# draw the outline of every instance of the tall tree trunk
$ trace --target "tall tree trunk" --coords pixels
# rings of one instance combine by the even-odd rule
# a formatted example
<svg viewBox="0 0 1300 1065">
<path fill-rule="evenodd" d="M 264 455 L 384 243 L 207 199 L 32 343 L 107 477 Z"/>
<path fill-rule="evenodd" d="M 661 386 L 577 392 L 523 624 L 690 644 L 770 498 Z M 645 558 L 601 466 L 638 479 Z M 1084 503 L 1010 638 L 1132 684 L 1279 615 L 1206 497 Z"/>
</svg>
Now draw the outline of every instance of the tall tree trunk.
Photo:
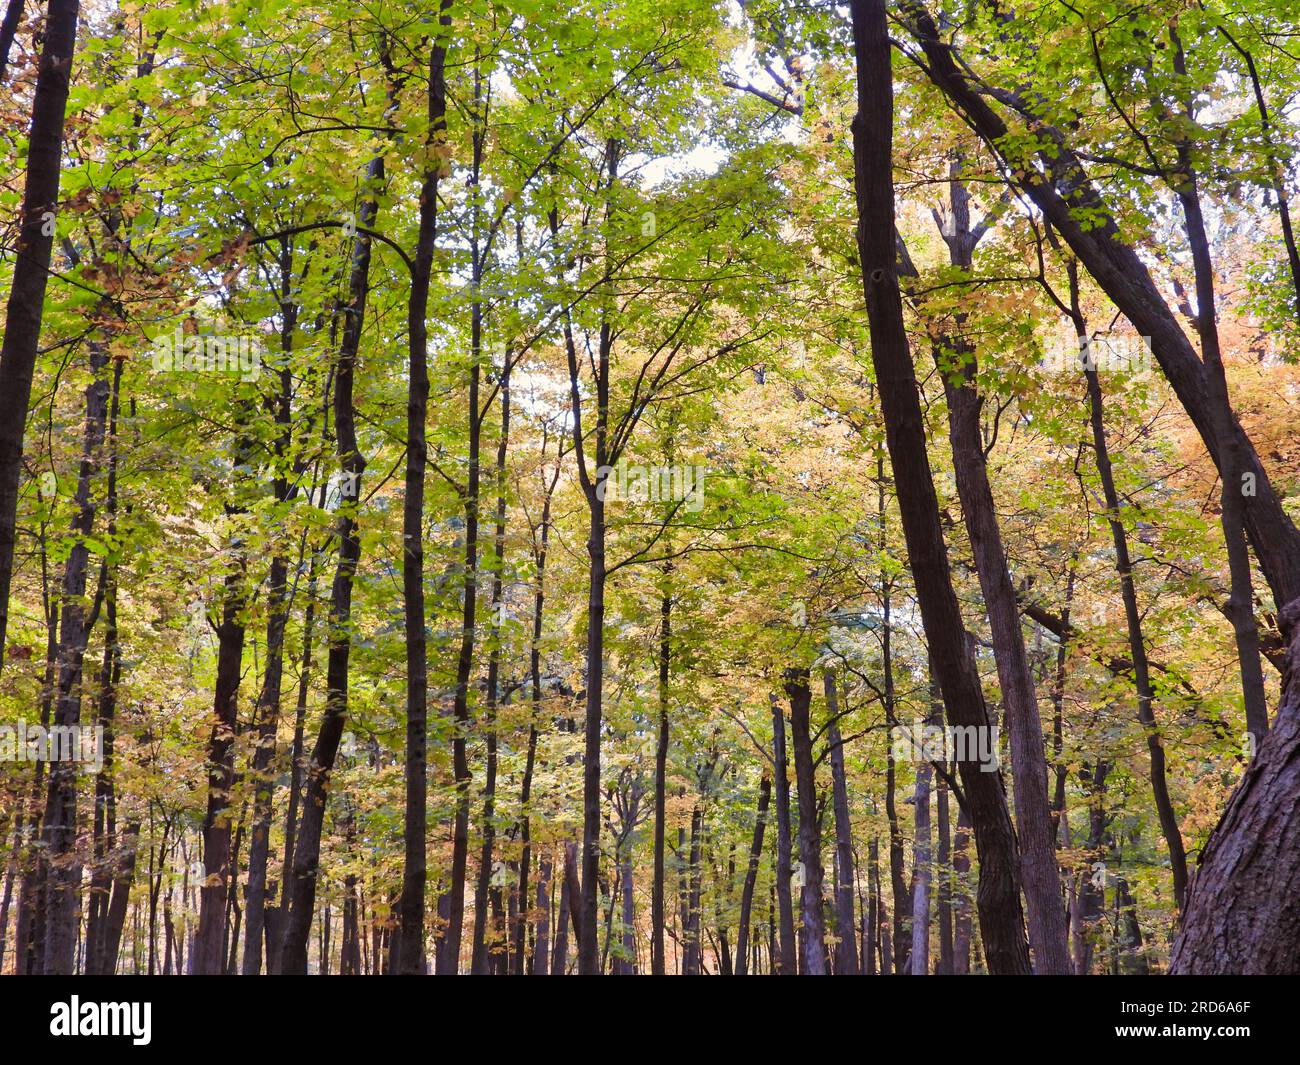
<svg viewBox="0 0 1300 1065">
<path fill-rule="evenodd" d="M 520 835 L 522 842 L 518 894 L 519 908 L 514 947 L 515 973 L 523 976 L 526 949 L 530 859 L 531 855 L 531 789 L 536 757 L 539 723 L 541 715 L 541 647 L 545 602 L 545 571 L 549 540 L 552 496 L 560 474 L 560 465 L 558 458 L 554 475 L 546 487 L 534 555 L 536 569 L 533 608 L 532 635 L 529 651 L 529 666 L 531 710 L 525 770 L 521 787 L 520 810 Z M 546 938 L 543 923 L 549 918 L 549 900 L 547 910 L 539 917 L 538 944 L 534 956 L 534 971 L 537 972 L 536 957 L 542 957 L 541 975 L 546 973 L 547 949 L 541 941 Z M 548 886 L 539 881 L 539 907 L 546 897 Z M 545 879 L 549 881 L 550 865 L 548 860 L 544 865 Z"/>
<path fill-rule="evenodd" d="M 912 923 L 911 952 L 911 975 L 928 975 L 930 958 L 930 929 L 932 872 L 931 793 L 932 767 L 927 760 L 917 764 L 913 799 L 914 815 L 912 895 L 911 906 Z M 932 676 L 931 686 L 932 712 L 927 722 L 929 726 L 937 725 L 939 718 L 939 694 Z"/>
<path fill-rule="evenodd" d="M 1213 433 L 1218 442 L 1218 461 L 1221 484 L 1221 520 L 1229 566 L 1230 592 L 1225 611 L 1232 624 L 1237 648 L 1247 728 L 1257 746 L 1268 729 L 1268 715 L 1257 626 L 1254 614 L 1251 564 L 1245 526 L 1246 500 L 1254 496 L 1259 486 L 1252 468 L 1253 454 L 1247 454 L 1250 445 L 1233 412 L 1220 345 L 1213 263 L 1200 200 L 1191 141 L 1180 137 L 1177 142 L 1179 166 L 1176 189 L 1182 210 L 1193 263 L 1197 304 L 1196 327 L 1200 339 Z M 1171 24 L 1175 70 L 1183 79 L 1187 77 L 1183 46 Z M 1194 126 L 1197 117 L 1189 99 L 1181 117 Z M 1300 538 L 1293 547 L 1300 554 Z"/>
<path fill-rule="evenodd" d="M 878 971 L 877 966 L 877 954 L 882 922 L 879 861 L 879 842 L 877 837 L 873 836 L 869 844 L 868 861 L 868 898 L 865 919 L 865 933 L 862 972 L 866 975 L 876 975 Z M 880 972 L 888 971 L 882 959 Z"/>
<path fill-rule="evenodd" d="M 231 862 L 230 800 L 235 781 L 235 745 L 238 729 L 238 692 L 241 678 L 245 630 L 242 618 L 247 600 L 246 561 L 242 551 L 237 549 L 224 579 L 220 621 L 216 628 L 218 646 L 212 727 L 207 743 L 208 800 L 203 829 L 204 880 L 201 886 L 198 928 L 190 961 L 194 975 L 218 975 L 224 973 L 226 960 L 223 948 L 229 888 L 237 881 L 237 869 Z M 236 467 L 246 465 L 251 446 L 241 427 L 241 438 L 237 444 Z M 232 517 L 242 513 L 243 504 L 227 504 L 227 514 Z"/>
<path fill-rule="evenodd" d="M 245 942 L 242 968 L 243 976 L 260 974 L 265 923 L 266 879 L 274 786 L 273 770 L 283 682 L 284 640 L 289 608 L 288 581 L 288 560 L 281 545 L 273 554 L 268 573 L 266 651 L 263 681 L 256 708 L 255 747 L 249 772 L 255 783 L 246 893 Z M 279 370 L 279 391 L 272 406 L 279 433 L 275 446 L 276 475 L 272 487 L 275 500 L 283 505 L 291 496 L 289 452 L 292 441 L 292 407 L 293 381 L 289 363 L 293 348 L 298 309 L 292 298 L 293 272 L 292 247 L 287 241 L 282 245 L 280 270 L 281 348 L 285 363 Z"/>
<path fill-rule="evenodd" d="M 935 975 L 952 975 L 954 966 L 951 859 L 951 831 L 948 788 L 946 780 L 941 778 L 937 782 L 937 815 L 938 825 L 936 861 L 935 865 L 938 880 L 936 901 L 939 933 L 939 956 L 935 970 Z"/>
<path fill-rule="evenodd" d="M 407 429 L 403 516 L 403 598 L 407 681 L 403 877 L 391 966 L 394 975 L 418 974 L 425 970 L 425 921 L 427 794 L 427 647 L 423 563 L 424 480 L 427 464 L 426 412 L 429 387 L 427 360 L 427 317 L 430 286 L 438 229 L 438 189 L 444 164 L 436 155 L 433 165 L 424 172 L 419 202 L 419 224 L 407 311 L 408 357 Z M 458 684 L 456 721 L 458 750 L 455 769 L 458 788 L 457 826 L 458 870 L 453 863 L 448 931 L 438 955 L 438 972 L 457 972 L 464 888 L 464 852 L 467 842 L 468 773 L 463 750 L 464 697 Z M 441 0 L 438 29 L 429 53 L 426 145 L 436 151 L 446 143 L 446 72 L 451 0 Z M 477 417 L 477 395 L 470 393 L 471 421 Z M 471 591 L 467 610 L 472 610 L 474 597 Z"/>
<path fill-rule="evenodd" d="M 349 279 L 349 297 L 335 375 L 333 403 L 336 453 L 341 467 L 340 496 L 335 524 L 338 549 L 328 613 L 328 645 L 326 669 L 326 700 L 319 733 L 308 765 L 291 769 L 296 778 L 301 773 L 302 811 L 300 823 L 294 823 L 292 789 L 286 831 L 292 842 L 292 859 L 283 874 L 282 928 L 276 971 L 283 974 L 305 975 L 317 884 L 321 840 L 329 782 L 347 718 L 353 584 L 361 552 L 357 513 L 366 461 L 358 448 L 353 390 L 360 340 L 368 295 L 372 242 L 366 232 L 358 231 L 354 237 Z M 311 640 L 310 625 L 304 633 L 304 673 L 298 696 L 298 718 L 304 715 Z M 359 223 L 366 231 L 374 224 L 373 199 L 366 199 L 359 210 Z M 370 162 L 367 177 L 378 187 L 385 175 L 382 156 Z"/>
<path fill-rule="evenodd" d="M 778 907 L 779 953 L 776 962 L 776 972 L 781 975 L 796 975 L 798 971 L 796 941 L 791 893 L 792 860 L 791 853 L 792 847 L 790 809 L 790 797 L 786 749 L 784 713 L 777 697 L 773 694 L 771 701 L 773 724 L 773 760 L 777 814 L 775 887 Z"/>
<path fill-rule="evenodd" d="M 107 921 L 114 877 L 121 860 L 116 853 L 116 795 L 114 777 L 114 722 L 118 687 L 121 681 L 122 659 L 117 620 L 117 565 L 106 560 L 101 565 L 100 580 L 102 585 L 106 620 L 103 655 L 99 678 L 97 726 L 102 729 L 102 763 L 95 783 L 94 862 L 86 927 L 84 972 L 88 975 L 104 973 Z M 107 489 L 104 507 L 108 542 L 116 540 L 117 480 L 118 457 L 117 438 L 122 360 L 116 360 L 113 369 L 106 441 Z M 0 943 L 0 959 L 4 951 Z"/>
<path fill-rule="evenodd" d="M 812 753 L 810 722 L 811 691 L 809 685 L 809 672 L 805 667 L 785 671 L 785 691 L 790 699 L 791 713 L 791 743 L 794 757 L 799 820 L 798 832 L 800 858 L 805 873 L 802 894 L 803 965 L 800 972 L 805 975 L 827 975 L 824 935 L 823 900 L 823 872 L 815 777 L 815 764 Z"/>
<path fill-rule="evenodd" d="M 78 0 L 50 0 L 47 6 L 27 147 L 27 166 L 15 258 L 0 353 L 0 670 L 3 666 L 16 536 L 16 515 L 23 456 L 23 441 L 40 338 L 46 288 L 49 276 L 59 197 L 64 126 L 80 7 Z"/>
<path fill-rule="evenodd" d="M 1105 431 L 1103 398 L 1097 369 L 1086 365 L 1084 370 L 1089 400 L 1091 429 L 1095 461 L 1107 509 L 1107 518 L 1115 551 L 1115 567 L 1120 583 L 1133 676 L 1136 689 L 1138 718 L 1145 734 L 1148 751 L 1152 792 L 1161 829 L 1169 851 L 1175 900 L 1179 910 L 1183 910 L 1187 880 L 1187 862 L 1180 827 L 1169 792 L 1162 739 L 1154 713 L 1154 697 L 1126 530 L 1121 517 L 1120 500 L 1114 479 Z M 1080 345 L 1086 343 L 1088 335 L 1078 297 L 1077 266 L 1069 263 L 1071 312 Z"/>
<path fill-rule="evenodd" d="M 665 976 L 665 931 L 666 917 L 665 894 L 665 855 L 667 758 L 670 736 L 668 706 L 671 665 L 671 624 L 672 596 L 666 587 L 660 601 L 660 630 L 658 668 L 658 729 L 656 742 L 654 796 L 654 865 L 652 887 L 651 944 L 651 973 L 656 976 Z M 665 563 L 664 578 L 667 583 L 672 571 L 672 563 Z"/>
<path fill-rule="evenodd" d="M 1019 607 L 1011 579 L 988 474 L 981 420 L 983 400 L 975 384 L 978 368 L 976 349 L 963 334 L 941 337 L 933 354 L 944 383 L 956 483 L 990 627 L 1010 743 L 1021 873 L 1035 973 L 1064 976 L 1070 972 L 1069 948 L 1047 789 L 1047 767 L 1036 691 L 1023 637 Z M 971 226 L 969 194 L 961 178 L 961 159 L 955 157 L 950 165 L 948 230 L 942 234 L 949 250 L 949 263 L 966 277 L 972 274 L 974 249 L 978 238 Z M 965 319 L 959 311 L 955 323 L 960 331 Z M 915 272 L 906 261 L 903 269 L 913 277 Z"/>
<path fill-rule="evenodd" d="M 747 975 L 748 955 L 751 927 L 753 897 L 762 853 L 763 841 L 771 798 L 771 778 L 765 771 L 760 779 L 757 810 L 748 864 L 742 889 L 736 950 L 736 975 L 741 976 Z"/>
<path fill-rule="evenodd" d="M 502 606 L 504 549 L 506 526 L 505 467 L 508 449 L 510 414 L 510 357 L 508 352 L 500 383 L 501 401 L 501 431 L 496 456 L 495 479 L 496 483 L 495 520 L 493 539 L 493 567 L 490 592 L 490 633 L 485 718 L 486 746 L 483 821 L 483 840 L 475 896 L 475 914 L 472 949 L 471 974 L 486 975 L 488 968 L 488 948 L 485 936 L 488 896 L 492 878 L 497 757 L 496 713 L 499 694 L 500 656 L 500 611 Z"/>
<path fill-rule="evenodd" d="M 84 656 L 98 603 L 88 611 L 85 602 L 89 549 L 86 542 L 93 530 L 96 508 L 92 484 L 101 462 L 108 416 L 109 382 L 105 373 L 108 359 L 105 345 L 93 340 L 90 345 L 91 382 L 86 389 L 83 444 L 71 531 L 73 543 L 64 568 L 61 592 L 61 624 L 58 654 L 58 683 L 53 726 L 59 729 L 80 728 Z M 43 973 L 47 975 L 72 975 L 75 966 L 81 865 L 75 854 L 77 831 L 77 764 L 66 750 L 57 759 L 51 750 L 45 812 L 42 827 L 42 851 L 45 927 Z"/>
<path fill-rule="evenodd" d="M 840 715 L 835 676 L 829 668 L 822 674 L 830 718 L 827 731 L 832 773 L 833 801 L 836 837 L 836 915 L 838 939 L 834 959 L 834 975 L 858 975 L 859 971 L 854 913 L 855 869 L 851 822 L 843 745 L 837 719 Z"/>
<path fill-rule="evenodd" d="M 884 0 L 853 0 L 851 6 L 857 62 L 858 110 L 853 125 L 859 251 L 871 336 L 871 347 L 906 540 L 924 626 L 951 725 L 987 729 L 991 727 L 951 579 L 927 452 L 924 424 L 903 318 L 895 265 L 895 236 L 892 176 L 892 131 L 893 97 L 889 42 Z M 1015 836 L 1000 779 L 965 761 L 960 767 L 980 859 L 979 911 L 989 971 L 1010 974 L 1030 972 L 1020 900 Z"/>
<path fill-rule="evenodd" d="M 550 921 L 551 909 L 550 888 L 552 872 L 552 863 L 549 851 L 544 851 L 539 861 L 536 904 L 537 910 L 537 919 L 531 964 L 530 975 L 550 975 Z"/>
</svg>

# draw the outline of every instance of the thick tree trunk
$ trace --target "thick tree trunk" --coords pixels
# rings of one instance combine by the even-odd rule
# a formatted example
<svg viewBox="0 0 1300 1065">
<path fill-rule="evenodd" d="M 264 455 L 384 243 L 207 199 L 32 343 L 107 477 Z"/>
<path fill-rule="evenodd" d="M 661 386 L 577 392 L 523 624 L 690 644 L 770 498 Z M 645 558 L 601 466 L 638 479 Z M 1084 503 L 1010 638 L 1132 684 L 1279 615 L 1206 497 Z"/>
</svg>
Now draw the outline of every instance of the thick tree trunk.
<svg viewBox="0 0 1300 1065">
<path fill-rule="evenodd" d="M 1207 843 L 1190 890 L 1182 930 L 1171 953 L 1170 972 L 1182 974 L 1279 974 L 1300 972 L 1300 913 L 1294 903 L 1300 895 L 1300 814 L 1294 798 L 1300 791 L 1300 603 L 1299 599 L 1283 609 L 1280 620 L 1288 642 L 1287 666 L 1282 699 L 1273 724 Z"/>
<path fill-rule="evenodd" d="M 194 975 L 218 975 L 224 973 L 226 961 L 223 943 L 226 927 L 228 892 L 237 879 L 237 870 L 231 863 L 230 800 L 235 781 L 235 746 L 238 728 L 238 692 L 241 679 L 245 629 L 242 619 L 247 599 L 245 557 L 237 550 L 223 584 L 221 619 L 216 628 L 218 646 L 212 727 L 207 743 L 208 802 L 203 828 L 204 881 L 200 888 L 200 908 L 198 928 L 190 961 Z M 237 446 L 236 466 L 245 465 L 250 448 L 245 438 Z M 228 513 L 239 513 L 234 507 L 228 505 Z"/>
<path fill-rule="evenodd" d="M 933 354 L 944 384 L 956 484 L 989 622 L 1010 743 L 1017 833 L 1030 941 L 1036 973 L 1061 976 L 1070 972 L 1069 948 L 1047 789 L 1047 767 L 1036 691 L 1023 638 L 1019 608 L 1011 579 L 988 474 L 981 420 L 983 400 L 975 385 L 978 369 L 976 349 L 961 334 L 941 338 Z M 950 265 L 970 276 L 976 240 L 971 224 L 969 196 L 960 176 L 960 159 L 952 160 L 949 187 L 949 229 L 942 234 L 949 249 Z M 959 330 L 965 317 L 959 312 L 955 320 Z M 903 266 L 914 277 L 910 261 Z"/>
<path fill-rule="evenodd" d="M 859 216 L 858 243 L 871 336 L 871 347 L 907 545 L 924 626 L 951 725 L 987 729 L 991 727 L 951 579 L 927 452 L 924 423 L 904 324 L 896 272 L 892 155 L 893 98 L 889 40 L 883 0 L 854 0 L 851 5 L 857 61 L 858 111 L 853 124 L 856 196 Z M 985 950 L 991 972 L 1012 974 L 1030 972 L 1020 899 L 1015 836 L 1000 779 L 970 761 L 960 767 L 980 859 L 979 909 Z"/>
</svg>

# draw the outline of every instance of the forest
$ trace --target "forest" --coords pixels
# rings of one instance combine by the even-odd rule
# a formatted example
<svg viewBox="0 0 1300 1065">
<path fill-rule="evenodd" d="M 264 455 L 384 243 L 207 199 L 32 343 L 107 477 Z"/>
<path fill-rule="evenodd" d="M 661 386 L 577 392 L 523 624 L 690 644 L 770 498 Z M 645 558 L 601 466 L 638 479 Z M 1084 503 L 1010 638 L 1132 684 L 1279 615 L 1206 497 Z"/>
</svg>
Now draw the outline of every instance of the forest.
<svg viewBox="0 0 1300 1065">
<path fill-rule="evenodd" d="M 1300 2 L 1276 0 L 0 0 L 0 973 L 23 975 L 1223 975 L 1300 973 L 1300 262 L 1292 206 L 1300 191 Z"/>
</svg>

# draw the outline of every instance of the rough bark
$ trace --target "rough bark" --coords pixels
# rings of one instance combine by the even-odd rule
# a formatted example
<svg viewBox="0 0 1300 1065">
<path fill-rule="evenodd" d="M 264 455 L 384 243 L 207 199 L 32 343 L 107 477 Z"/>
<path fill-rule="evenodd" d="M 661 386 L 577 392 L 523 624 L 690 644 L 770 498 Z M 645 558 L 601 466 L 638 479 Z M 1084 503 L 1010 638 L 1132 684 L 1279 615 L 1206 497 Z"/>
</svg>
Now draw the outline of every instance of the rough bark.
<svg viewBox="0 0 1300 1065">
<path fill-rule="evenodd" d="M 1286 606 L 1280 620 L 1289 645 L 1282 700 L 1273 724 L 1207 843 L 1189 893 L 1182 929 L 1171 954 L 1170 972 L 1181 974 L 1279 974 L 1300 972 L 1300 912 L 1294 902 L 1300 895 L 1300 817 L 1294 797 L 1300 793 L 1300 600 Z"/>
</svg>

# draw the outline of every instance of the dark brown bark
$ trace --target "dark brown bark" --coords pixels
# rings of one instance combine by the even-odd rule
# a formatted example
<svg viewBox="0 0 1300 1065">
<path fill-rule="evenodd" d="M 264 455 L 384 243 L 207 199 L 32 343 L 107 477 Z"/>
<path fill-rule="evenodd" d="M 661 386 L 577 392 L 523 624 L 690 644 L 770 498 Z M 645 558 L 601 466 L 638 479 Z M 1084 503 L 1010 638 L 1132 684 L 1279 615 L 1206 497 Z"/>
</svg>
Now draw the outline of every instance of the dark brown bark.
<svg viewBox="0 0 1300 1065">
<path fill-rule="evenodd" d="M 208 784 L 207 810 L 203 826 L 204 881 L 201 886 L 199 922 L 190 958 L 191 970 L 195 975 L 216 975 L 224 973 L 226 960 L 223 948 L 229 887 L 237 877 L 231 859 L 230 799 L 235 780 L 235 745 L 238 728 L 237 712 L 245 633 L 242 617 L 247 599 L 246 558 L 237 550 L 224 579 L 220 622 L 216 625 L 217 661 L 213 708 L 213 723 L 207 743 L 206 757 Z M 246 464 L 250 449 L 246 438 L 237 442 L 236 468 Z M 228 515 L 242 513 L 242 504 L 227 504 Z"/>
<path fill-rule="evenodd" d="M 1047 769 L 1037 695 L 1024 642 L 1018 605 L 1010 574 L 987 469 L 982 422 L 983 399 L 976 386 L 978 363 L 975 346 L 961 333 L 965 315 L 955 315 L 955 334 L 939 338 L 933 355 L 943 379 L 956 484 L 990 628 L 1010 745 L 1021 875 L 1035 972 L 1052 975 L 1069 974 L 1070 964 L 1066 927 L 1047 790 Z M 948 228 L 942 235 L 948 247 L 950 265 L 969 277 L 978 236 L 972 227 L 969 194 L 961 178 L 960 157 L 950 163 Z M 903 268 L 911 277 L 916 275 L 903 250 Z"/>
<path fill-rule="evenodd" d="M 51 0 L 47 6 L 27 148 L 27 166 L 13 271 L 0 352 L 0 670 L 5 652 L 11 580 L 16 539 L 16 515 L 23 456 L 23 441 L 40 338 L 46 287 L 49 278 L 60 185 L 63 135 L 80 6 L 78 0 Z"/>
<path fill-rule="evenodd" d="M 799 820 L 798 831 L 799 851 L 804 873 L 804 882 L 801 894 L 803 945 L 801 975 L 827 975 L 827 965 L 824 937 L 823 898 L 823 873 L 820 831 L 810 724 L 811 693 L 809 683 L 809 671 L 805 668 L 786 669 L 784 689 L 790 700 L 791 745 L 794 759 Z"/>
<path fill-rule="evenodd" d="M 438 228 L 438 190 L 443 164 L 438 158 L 423 176 L 419 201 L 419 229 L 412 263 L 407 312 L 408 368 L 406 464 L 403 498 L 403 551 L 402 574 L 406 661 L 406 725 L 403 880 L 393 941 L 391 969 L 394 975 L 413 975 L 425 971 L 425 923 L 427 795 L 427 647 L 423 563 L 423 523 L 427 446 L 426 425 L 428 392 L 427 311 Z M 446 933 L 437 953 L 437 972 L 451 974 L 457 972 L 463 911 L 468 809 L 468 772 L 464 756 L 465 697 L 458 683 L 456 696 L 457 790 L 456 836 Z M 441 0 L 438 30 L 431 46 L 428 70 L 427 146 L 439 150 L 446 142 L 446 62 L 449 40 L 451 0 Z M 470 394 L 471 419 L 477 418 L 477 395 Z M 475 599 L 472 589 L 467 596 L 466 610 L 472 612 Z"/>
<path fill-rule="evenodd" d="M 1121 516 L 1120 501 L 1113 474 L 1104 424 L 1104 403 L 1097 369 L 1085 367 L 1094 455 L 1107 509 L 1107 518 L 1115 551 L 1115 568 L 1119 578 L 1137 701 L 1137 714 L 1145 735 L 1149 759 L 1151 787 L 1161 829 L 1169 851 L 1175 900 L 1180 912 L 1183 907 L 1187 881 L 1186 854 L 1178 820 L 1168 788 L 1163 743 L 1154 713 L 1154 694 L 1137 598 L 1127 534 Z M 1071 314 L 1080 344 L 1086 343 L 1088 333 L 1078 299 L 1077 269 L 1070 262 Z M 1064 784 L 1057 784 L 1063 801 Z"/>
<path fill-rule="evenodd" d="M 279 726 L 284 668 L 284 640 L 289 611 L 288 560 L 281 545 L 273 554 L 268 573 L 266 645 L 266 661 L 255 713 L 255 747 L 249 770 L 254 786 L 254 794 L 245 901 L 245 945 L 242 968 L 243 975 L 258 975 L 261 970 L 265 922 L 266 888 L 274 782 L 272 768 L 276 752 L 276 733 Z M 280 271 L 281 350 L 285 361 L 279 372 L 279 389 L 272 403 L 272 412 L 279 430 L 275 444 L 276 475 L 271 488 L 275 499 L 282 504 L 290 498 L 291 488 L 288 454 L 292 441 L 292 405 L 293 383 L 290 364 L 299 307 L 291 298 L 293 283 L 292 245 L 286 240 L 281 246 Z"/>
<path fill-rule="evenodd" d="M 0 86 L 4 83 L 12 45 L 23 14 L 24 0 L 9 0 L 6 6 L 4 17 L 0 25 Z"/>
<path fill-rule="evenodd" d="M 773 767 L 775 786 L 776 816 L 776 837 L 775 890 L 778 910 L 779 952 L 775 960 L 775 972 L 781 975 L 796 975 L 798 971 L 797 950 L 791 892 L 792 860 L 792 835 L 790 813 L 790 795 L 786 747 L 784 714 L 779 700 L 773 694 L 771 701 L 773 724 Z"/>
<path fill-rule="evenodd" d="M 747 975 L 748 957 L 751 928 L 753 898 L 762 852 L 763 841 L 771 798 L 771 779 L 765 771 L 760 779 L 756 817 L 748 863 L 742 890 L 736 948 L 736 960 L 735 975 L 742 976 Z"/>
<path fill-rule="evenodd" d="M 857 61 L 858 109 L 853 125 L 859 251 L 871 336 L 871 346 L 905 536 L 927 640 L 951 725 L 989 729 L 990 723 L 953 588 L 926 447 L 925 428 L 905 329 L 895 265 L 894 208 L 892 177 L 892 126 L 893 104 L 889 40 L 883 0 L 855 0 L 851 5 Z M 960 768 L 980 860 L 979 908 L 984 945 L 991 973 L 1027 973 L 1030 969 L 1020 901 L 1015 836 L 1000 779 L 965 761 Z"/>
<path fill-rule="evenodd" d="M 360 228 L 354 236 L 349 278 L 349 296 L 335 374 L 333 404 L 336 452 L 342 473 L 335 530 L 338 546 L 327 621 L 326 701 L 317 740 L 307 765 L 291 767 L 295 778 L 301 773 L 302 817 L 295 826 L 291 807 L 285 831 L 292 841 L 292 861 L 285 869 L 280 920 L 282 930 L 275 969 L 281 974 L 306 974 L 308 947 L 315 902 L 321 840 L 329 782 L 347 718 L 353 584 L 361 552 L 357 510 L 366 463 L 358 447 L 353 385 L 368 294 L 372 241 Z M 299 722 L 305 711 L 311 635 L 309 626 L 304 635 L 304 672 L 298 699 Z M 370 162 L 367 177 L 378 185 L 384 176 L 382 157 Z M 371 228 L 365 221 L 373 201 L 367 198 L 361 206 L 359 222 L 363 229 Z M 295 746 L 299 745 L 299 724 L 295 725 Z"/>
<path fill-rule="evenodd" d="M 558 460 L 553 476 L 545 485 L 543 505 L 533 551 L 536 570 L 533 603 L 532 635 L 529 651 L 529 666 L 531 713 L 525 769 L 521 789 L 519 826 L 522 845 L 518 894 L 519 903 L 513 950 L 515 974 L 523 976 L 525 959 L 531 848 L 531 790 L 536 758 L 539 722 L 541 717 L 541 649 L 545 604 L 545 573 L 550 531 L 552 497 L 561 472 Z M 546 974 L 547 952 L 545 923 L 549 917 L 547 895 L 550 867 L 549 859 L 538 873 L 545 878 L 538 885 L 538 904 L 545 907 L 539 916 L 538 941 L 534 956 L 534 972 L 539 971 L 535 958 L 544 959 L 539 973 Z"/>
<path fill-rule="evenodd" d="M 95 781 L 94 862 L 87 905 L 84 972 L 88 975 L 105 972 L 107 920 L 114 876 L 122 858 L 116 852 L 116 794 L 114 774 L 114 724 L 122 667 L 117 615 L 117 566 L 105 560 L 101 565 L 100 580 L 103 587 L 105 622 L 104 648 L 99 677 L 97 724 L 103 731 L 102 765 Z M 117 360 L 114 365 L 109 406 L 106 446 L 107 486 L 104 507 L 108 542 L 116 540 L 117 482 L 118 458 L 117 438 L 122 360 Z"/>
<path fill-rule="evenodd" d="M 659 708 L 655 763 L 654 823 L 651 931 L 651 973 L 656 976 L 665 976 L 665 931 L 666 917 L 665 894 L 665 842 L 667 758 L 670 735 L 668 708 L 668 688 L 671 672 L 671 626 L 672 596 L 666 591 L 661 597 L 658 669 L 658 694 Z M 671 573 L 671 562 L 665 565 L 665 580 Z"/>
<path fill-rule="evenodd" d="M 90 342 L 91 382 L 86 389 L 83 441 L 71 531 L 73 542 L 62 577 L 57 691 L 53 724 L 56 728 L 75 729 L 81 724 L 83 666 L 86 649 L 98 604 L 87 610 L 85 598 L 89 552 L 86 541 L 93 531 L 97 508 L 92 484 L 101 464 L 108 417 L 109 395 L 106 348 L 100 342 Z M 74 972 L 77 937 L 81 865 L 75 854 L 78 810 L 77 763 L 65 752 L 61 759 L 50 761 L 42 835 L 41 863 L 43 868 L 44 908 L 43 974 L 70 975 Z"/>
<path fill-rule="evenodd" d="M 495 830 L 495 799 L 497 768 L 497 746 L 496 719 L 500 682 L 500 630 L 499 619 L 503 590 L 504 545 L 506 528 L 505 468 L 508 449 L 510 418 L 510 357 L 507 353 L 500 383 L 501 404 L 501 430 L 496 456 L 495 478 L 496 490 L 492 572 L 489 594 L 491 626 L 484 725 L 485 737 L 485 780 L 483 796 L 483 839 L 475 895 L 475 913 L 472 946 L 471 974 L 486 975 L 489 961 L 486 935 L 488 900 L 492 871 Z"/>
<path fill-rule="evenodd" d="M 1294 903 L 1300 895 L 1300 822 L 1294 797 L 1300 793 L 1300 604 L 1297 600 L 1283 610 L 1280 621 L 1289 646 L 1282 699 L 1274 721 L 1207 843 L 1190 890 L 1182 928 L 1171 955 L 1170 972 L 1181 974 L 1279 974 L 1300 972 L 1300 915 Z"/>
<path fill-rule="evenodd" d="M 836 841 L 835 889 L 837 942 L 834 955 L 834 975 L 858 975 L 859 971 L 854 903 L 855 871 L 852 831 L 843 745 L 837 719 L 840 713 L 835 677 L 832 671 L 826 669 L 823 675 L 824 689 L 830 717 L 826 732 L 832 772 L 833 807 Z"/>
</svg>

